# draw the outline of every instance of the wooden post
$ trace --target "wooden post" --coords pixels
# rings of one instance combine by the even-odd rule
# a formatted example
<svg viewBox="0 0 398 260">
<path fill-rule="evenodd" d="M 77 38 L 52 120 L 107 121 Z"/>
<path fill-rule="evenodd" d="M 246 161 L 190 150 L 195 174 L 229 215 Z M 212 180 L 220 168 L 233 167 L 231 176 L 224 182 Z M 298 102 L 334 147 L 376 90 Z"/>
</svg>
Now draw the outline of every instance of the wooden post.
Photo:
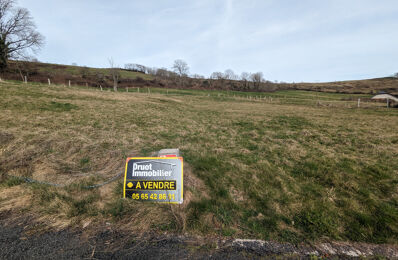
<svg viewBox="0 0 398 260">
<path fill-rule="evenodd" d="M 357 107 L 360 108 L 360 98 L 358 98 L 358 100 Z"/>
<path fill-rule="evenodd" d="M 69 80 L 68 82 L 68 86 L 71 87 L 71 81 Z"/>
<path fill-rule="evenodd" d="M 103 91 L 101 84 L 100 86 L 100 90 Z"/>
<path fill-rule="evenodd" d="M 128 87 L 126 87 L 126 92 L 128 92 Z"/>
<path fill-rule="evenodd" d="M 389 108 L 389 98 L 387 98 L 387 108 Z"/>
<path fill-rule="evenodd" d="M 88 83 L 86 81 L 86 86 L 88 89 Z"/>
<path fill-rule="evenodd" d="M 138 93 L 140 93 L 140 88 L 138 86 Z"/>
<path fill-rule="evenodd" d="M 166 95 L 168 95 L 168 91 L 167 89 Z"/>
<path fill-rule="evenodd" d="M 51 85 L 51 82 L 49 78 L 48 79 L 48 85 Z"/>
</svg>

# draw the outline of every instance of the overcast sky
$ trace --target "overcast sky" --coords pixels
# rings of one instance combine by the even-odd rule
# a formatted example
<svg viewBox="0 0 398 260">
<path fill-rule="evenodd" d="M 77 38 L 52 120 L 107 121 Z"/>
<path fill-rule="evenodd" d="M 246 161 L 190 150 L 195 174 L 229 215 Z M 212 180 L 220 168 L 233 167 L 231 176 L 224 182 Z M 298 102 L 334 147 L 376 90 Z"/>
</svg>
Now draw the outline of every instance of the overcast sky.
<svg viewBox="0 0 398 260">
<path fill-rule="evenodd" d="M 237 73 L 263 71 L 265 79 L 283 81 L 327 81 L 383 77 L 398 71 L 398 0 L 392 0 L 244 0 L 135 0 L 19 0 L 18 5 L 29 9 L 40 31 L 46 37 L 46 43 L 37 56 L 40 61 L 53 63 L 68 64 L 74 63 L 94 67 L 106 67 L 108 58 L 112 57 L 117 65 L 122 66 L 126 63 L 137 63 L 153 67 L 163 67 L 170 68 L 175 59 L 183 59 L 189 64 L 191 73 L 196 73 L 208 76 L 211 72 L 231 69 Z"/>
</svg>

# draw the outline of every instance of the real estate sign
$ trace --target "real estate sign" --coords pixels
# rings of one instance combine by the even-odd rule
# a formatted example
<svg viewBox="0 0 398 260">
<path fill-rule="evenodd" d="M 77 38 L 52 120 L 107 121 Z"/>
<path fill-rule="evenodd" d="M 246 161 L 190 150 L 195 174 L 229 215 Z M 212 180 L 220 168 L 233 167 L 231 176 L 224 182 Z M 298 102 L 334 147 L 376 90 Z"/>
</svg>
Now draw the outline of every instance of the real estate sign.
<svg viewBox="0 0 398 260">
<path fill-rule="evenodd" d="M 136 158 L 128 158 L 126 163 L 123 194 L 124 198 L 129 198 L 142 201 L 151 201 L 169 203 L 183 203 L 183 157 L 138 157 Z"/>
</svg>

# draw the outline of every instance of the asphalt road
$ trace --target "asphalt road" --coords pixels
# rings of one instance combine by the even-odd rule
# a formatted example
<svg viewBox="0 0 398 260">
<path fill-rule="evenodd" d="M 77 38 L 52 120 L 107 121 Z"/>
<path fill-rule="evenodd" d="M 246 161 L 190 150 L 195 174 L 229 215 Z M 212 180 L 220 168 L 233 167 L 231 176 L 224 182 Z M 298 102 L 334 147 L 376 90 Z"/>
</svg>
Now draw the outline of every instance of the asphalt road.
<svg viewBox="0 0 398 260">
<path fill-rule="evenodd" d="M 23 221 L 19 220 L 11 224 L 9 221 L 0 223 L 0 259 L 189 259 L 193 258 L 200 259 L 205 259 L 209 258 L 218 259 L 243 259 L 249 257 L 256 258 L 256 254 L 240 251 L 230 250 L 218 250 L 214 247 L 212 248 L 207 245 L 201 246 L 197 243 L 177 236 L 155 235 L 147 235 L 140 238 L 133 234 L 124 233 L 108 229 L 89 236 L 81 231 L 71 230 L 53 231 L 42 231 L 43 224 L 33 224 L 26 220 Z"/>
<path fill-rule="evenodd" d="M 191 237 L 168 234 L 149 234 L 139 235 L 114 229 L 112 225 L 106 224 L 88 230 L 68 228 L 60 231 L 49 228 L 45 224 L 33 220 L 28 216 L 23 217 L 5 212 L 0 212 L 0 259 L 142 259 L 240 259 L 277 258 L 308 259 L 314 256 L 348 259 L 363 256 L 374 258 L 381 256 L 393 259 L 398 259 L 398 247 L 394 245 L 380 245 L 360 243 L 334 242 L 315 244 L 307 244 L 295 245 L 268 241 L 237 239 L 224 240 L 212 238 Z"/>
</svg>

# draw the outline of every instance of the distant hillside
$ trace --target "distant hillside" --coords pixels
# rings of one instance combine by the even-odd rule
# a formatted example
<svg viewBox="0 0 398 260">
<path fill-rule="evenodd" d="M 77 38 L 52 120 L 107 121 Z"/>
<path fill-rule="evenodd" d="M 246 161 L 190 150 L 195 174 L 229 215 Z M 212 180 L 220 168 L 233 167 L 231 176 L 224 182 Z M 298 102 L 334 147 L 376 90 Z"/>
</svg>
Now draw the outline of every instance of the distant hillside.
<svg viewBox="0 0 398 260">
<path fill-rule="evenodd" d="M 398 78 L 390 77 L 385 77 L 383 78 L 379 78 L 362 80 L 340 81 L 324 83 L 299 83 L 293 84 L 294 89 L 310 90 L 314 91 L 331 92 L 369 94 L 379 93 L 377 92 L 384 91 L 396 95 L 398 94 Z"/>
<path fill-rule="evenodd" d="M 322 83 L 276 83 L 268 81 L 258 84 L 237 80 L 215 79 L 180 78 L 175 76 L 166 76 L 161 73 L 153 75 L 123 69 L 119 69 L 120 76 L 119 85 L 120 88 L 133 87 L 155 87 L 189 89 L 206 89 L 223 90 L 246 91 L 258 91 L 271 92 L 281 90 L 302 90 L 326 92 L 360 94 L 372 94 L 384 91 L 398 96 L 398 78 L 389 77 L 361 80 L 341 81 Z M 109 69 L 103 68 L 93 68 L 77 66 L 52 64 L 36 62 L 22 62 L 10 61 L 9 66 L 6 72 L 2 73 L 2 77 L 6 79 L 17 80 L 22 80 L 25 75 L 29 81 L 46 83 L 50 77 L 52 83 L 61 84 L 68 84 L 69 80 L 75 85 L 84 85 L 95 87 L 111 88 L 113 84 Z"/>
<path fill-rule="evenodd" d="M 23 76 L 27 76 L 29 82 L 38 82 L 47 83 L 49 77 L 52 83 L 59 84 L 68 84 L 69 80 L 75 85 L 86 85 L 94 87 L 99 87 L 99 85 L 105 88 L 113 86 L 110 70 L 105 68 L 91 68 L 83 66 L 64 65 L 36 62 L 22 62 L 10 61 L 9 66 L 6 72 L 2 73 L 2 77 L 6 79 L 17 80 L 23 80 Z M 138 72 L 119 69 L 120 77 L 120 87 L 137 86 L 149 86 L 153 84 L 153 76 Z"/>
</svg>

